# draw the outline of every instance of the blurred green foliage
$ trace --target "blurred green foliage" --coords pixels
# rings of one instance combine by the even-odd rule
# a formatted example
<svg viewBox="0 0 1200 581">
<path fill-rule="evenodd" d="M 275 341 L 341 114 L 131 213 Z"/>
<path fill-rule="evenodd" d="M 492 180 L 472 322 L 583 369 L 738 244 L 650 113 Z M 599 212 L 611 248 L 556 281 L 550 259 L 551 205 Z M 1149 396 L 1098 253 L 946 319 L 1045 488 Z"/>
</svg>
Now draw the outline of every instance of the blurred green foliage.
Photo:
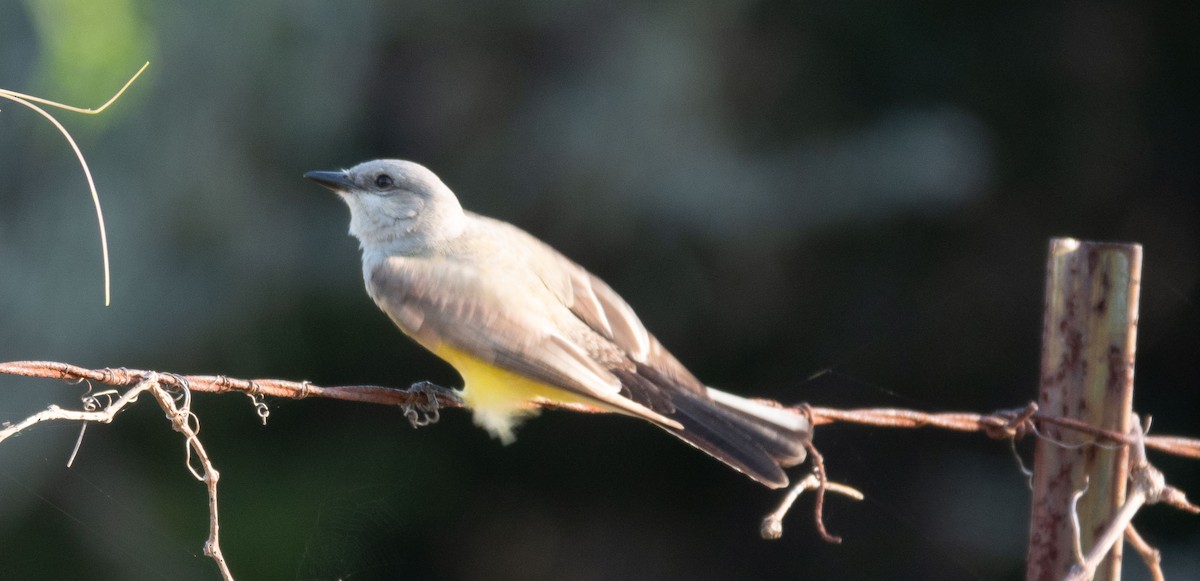
<svg viewBox="0 0 1200 581">
<path fill-rule="evenodd" d="M 119 87 L 120 71 L 129 70 L 132 64 L 155 59 L 156 41 L 152 27 L 148 26 L 143 14 L 146 3 L 135 0 L 23 0 L 37 33 L 40 50 L 39 78 L 28 92 L 80 107 L 94 107 Z M 124 114 L 115 111 L 82 126 L 81 131 L 92 131 L 119 120 Z M 132 96 L 124 111 L 132 110 L 143 97 Z"/>
</svg>

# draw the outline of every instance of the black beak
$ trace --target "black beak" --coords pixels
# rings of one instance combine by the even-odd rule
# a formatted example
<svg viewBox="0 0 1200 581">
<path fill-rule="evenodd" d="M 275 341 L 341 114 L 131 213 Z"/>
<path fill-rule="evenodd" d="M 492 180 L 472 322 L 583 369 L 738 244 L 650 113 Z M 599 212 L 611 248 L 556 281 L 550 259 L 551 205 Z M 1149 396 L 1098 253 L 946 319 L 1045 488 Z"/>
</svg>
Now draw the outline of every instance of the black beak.
<svg viewBox="0 0 1200 581">
<path fill-rule="evenodd" d="M 344 171 L 311 171 L 303 174 L 303 177 L 335 191 L 343 192 L 351 189 L 355 186 Z"/>
</svg>

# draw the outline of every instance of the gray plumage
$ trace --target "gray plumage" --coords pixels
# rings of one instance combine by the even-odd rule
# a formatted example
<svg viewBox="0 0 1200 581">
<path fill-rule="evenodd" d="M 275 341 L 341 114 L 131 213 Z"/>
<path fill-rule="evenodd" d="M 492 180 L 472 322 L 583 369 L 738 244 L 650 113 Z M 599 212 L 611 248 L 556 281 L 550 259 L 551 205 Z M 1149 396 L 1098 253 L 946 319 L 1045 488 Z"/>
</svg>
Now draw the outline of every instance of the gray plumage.
<svg viewBox="0 0 1200 581">
<path fill-rule="evenodd" d="M 811 427 L 801 416 L 705 387 L 648 332 L 626 302 L 602 281 L 539 240 L 510 224 L 464 211 L 453 193 L 430 170 L 409 161 L 377 160 L 340 172 L 310 172 L 305 176 L 335 190 L 351 209 L 350 233 L 359 239 L 363 254 L 363 276 L 369 295 L 400 329 L 429 350 L 454 363 L 451 353 L 459 352 L 602 408 L 646 419 L 770 487 L 786 486 L 788 479 L 781 468 L 802 462 Z M 511 440 L 511 429 L 527 412 L 527 402 L 514 401 L 511 410 L 479 395 L 474 410 L 477 422 L 505 441 Z M 464 399 L 472 404 L 471 381 L 465 376 Z"/>
</svg>

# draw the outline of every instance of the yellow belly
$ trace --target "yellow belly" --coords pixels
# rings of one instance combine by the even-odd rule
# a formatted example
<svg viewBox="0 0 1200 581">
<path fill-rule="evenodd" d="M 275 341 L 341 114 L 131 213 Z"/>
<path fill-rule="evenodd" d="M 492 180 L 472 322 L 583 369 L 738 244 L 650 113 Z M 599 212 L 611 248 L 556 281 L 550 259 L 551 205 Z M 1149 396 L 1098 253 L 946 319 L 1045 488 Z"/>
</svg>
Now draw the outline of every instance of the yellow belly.
<svg viewBox="0 0 1200 581">
<path fill-rule="evenodd" d="M 522 421 L 538 412 L 537 404 L 548 402 L 559 404 L 580 405 L 594 408 L 601 404 L 595 400 L 534 380 L 500 368 L 446 345 L 442 345 L 432 351 L 438 356 L 451 364 L 462 377 L 464 382 L 462 396 L 466 406 L 472 410 L 475 423 L 506 444 L 516 441 L 513 429 Z"/>
</svg>

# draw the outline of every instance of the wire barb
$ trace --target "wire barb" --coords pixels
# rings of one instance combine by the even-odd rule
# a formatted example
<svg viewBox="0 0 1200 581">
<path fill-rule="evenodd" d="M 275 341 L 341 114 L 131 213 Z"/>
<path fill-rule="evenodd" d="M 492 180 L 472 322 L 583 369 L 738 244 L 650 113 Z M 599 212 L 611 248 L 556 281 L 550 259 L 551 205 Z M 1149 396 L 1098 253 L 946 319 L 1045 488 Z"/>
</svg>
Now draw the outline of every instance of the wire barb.
<svg viewBox="0 0 1200 581">
<path fill-rule="evenodd" d="M 263 426 L 266 426 L 270 414 L 270 410 L 268 406 L 265 402 L 264 396 L 260 394 L 246 393 L 247 396 L 251 401 L 256 413 L 261 420 Z"/>
<path fill-rule="evenodd" d="M 109 423 L 117 412 L 154 384 L 156 397 L 161 393 L 179 412 L 168 415 L 189 438 L 190 450 L 207 461 L 207 454 L 198 453 L 198 424 L 190 409 L 191 391 L 220 393 L 234 391 L 255 395 L 297 399 L 314 397 L 399 406 L 414 428 L 437 422 L 442 408 L 464 407 L 459 392 L 428 382 L 418 382 L 406 389 L 369 385 L 322 387 L 303 382 L 274 379 L 245 380 L 221 376 L 185 375 L 119 368 L 89 369 L 61 362 L 17 361 L 0 363 L 0 374 L 80 382 L 84 380 L 127 389 L 123 394 L 114 390 L 84 396 L 84 406 L 103 406 L 93 411 L 69 411 L 53 406 L 18 423 L 0 423 L 0 441 L 41 421 L 59 420 Z M 1092 436 L 1096 445 L 1132 445 L 1134 459 L 1144 463 L 1146 447 L 1188 458 L 1200 458 L 1200 440 L 1192 438 L 1115 433 L 1075 420 L 1040 414 L 1034 404 L 1019 409 L 980 414 L 959 412 L 933 413 L 901 409 L 869 409 L 847 410 L 806 406 L 781 408 L 809 417 L 813 426 L 842 422 L 897 428 L 931 427 L 968 432 L 983 432 L 996 437 L 1014 440 L 1029 432 L 1036 433 L 1036 424 L 1050 424 Z M 778 538 L 782 533 L 782 519 L 804 489 L 821 491 L 814 513 L 821 535 L 831 542 L 838 540 L 824 529 L 821 510 L 825 490 L 861 499 L 862 493 L 850 487 L 826 480 L 823 457 L 809 444 L 816 470 L 789 489 L 779 507 L 764 519 L 761 531 L 765 538 Z M 1164 484 L 1163 489 L 1152 498 L 1190 512 L 1200 512 L 1179 490 Z M 215 482 L 218 473 L 210 466 L 203 466 L 202 480 L 210 485 L 210 506 L 215 540 Z"/>
</svg>

